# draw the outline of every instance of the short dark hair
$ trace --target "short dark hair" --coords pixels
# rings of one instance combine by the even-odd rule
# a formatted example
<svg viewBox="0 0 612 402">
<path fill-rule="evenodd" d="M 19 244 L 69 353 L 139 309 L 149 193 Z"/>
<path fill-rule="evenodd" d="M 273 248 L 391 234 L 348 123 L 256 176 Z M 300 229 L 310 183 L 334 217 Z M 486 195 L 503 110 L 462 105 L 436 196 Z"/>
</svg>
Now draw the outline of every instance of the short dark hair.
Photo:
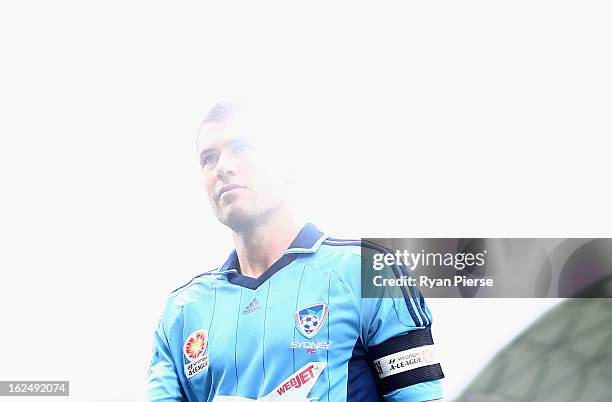
<svg viewBox="0 0 612 402">
<path fill-rule="evenodd" d="M 238 122 L 244 128 L 248 126 L 248 135 L 259 132 L 264 132 L 275 138 L 275 141 L 280 148 L 282 142 L 294 136 L 296 128 L 294 125 L 301 122 L 292 110 L 287 108 L 289 105 L 283 104 L 278 101 L 255 102 L 251 101 L 248 102 L 242 101 L 221 101 L 216 103 L 210 110 L 202 121 L 196 136 L 196 141 L 199 141 L 208 125 L 212 125 Z"/>
<path fill-rule="evenodd" d="M 196 147 L 200 153 L 200 147 L 208 125 L 213 126 L 217 124 L 221 125 L 237 123 L 240 131 L 235 133 L 240 136 L 262 137 L 272 139 L 275 150 L 287 150 L 295 146 L 296 132 L 293 123 L 299 119 L 291 120 L 294 116 L 291 109 L 286 109 L 292 105 L 277 102 L 263 102 L 250 100 L 249 102 L 241 101 L 222 101 L 215 103 L 201 123 L 196 138 Z M 285 157 L 291 153 L 285 152 L 273 152 L 278 157 Z M 293 153 L 292 164 L 297 159 Z"/>
<path fill-rule="evenodd" d="M 225 101 L 223 102 L 219 102 L 214 105 L 202 122 L 202 126 L 208 123 L 216 123 L 225 121 L 229 119 L 235 115 L 240 111 L 244 109 L 245 105 L 243 102 L 237 102 Z"/>
<path fill-rule="evenodd" d="M 223 101 L 221 102 L 217 102 L 210 110 L 200 124 L 196 137 L 196 142 L 199 139 L 204 127 L 209 124 L 222 123 L 227 121 L 234 117 L 246 108 L 245 102 L 227 101 Z"/>
</svg>

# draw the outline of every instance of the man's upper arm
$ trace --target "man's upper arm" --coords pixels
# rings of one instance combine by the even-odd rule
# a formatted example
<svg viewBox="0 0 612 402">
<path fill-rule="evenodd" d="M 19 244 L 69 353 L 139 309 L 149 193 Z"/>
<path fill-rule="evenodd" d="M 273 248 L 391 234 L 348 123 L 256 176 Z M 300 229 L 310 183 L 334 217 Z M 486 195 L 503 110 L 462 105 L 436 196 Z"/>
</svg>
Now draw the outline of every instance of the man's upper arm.
<svg viewBox="0 0 612 402">
<path fill-rule="evenodd" d="M 386 401 L 413 401 L 418 402 L 440 400 L 443 396 L 441 380 L 444 376 L 435 352 L 431 329 L 432 318 L 431 313 L 418 289 L 406 287 L 392 294 L 387 289 L 381 290 L 380 297 L 374 298 L 362 298 L 362 336 L 365 341 L 369 359 L 376 371 L 374 375 Z"/>
<path fill-rule="evenodd" d="M 177 370 L 168 345 L 168 340 L 163 327 L 163 316 L 154 335 L 153 348 L 153 354 L 147 378 L 146 401 L 154 402 L 169 401 L 186 401 L 187 399 L 184 394 L 179 379 Z"/>
</svg>

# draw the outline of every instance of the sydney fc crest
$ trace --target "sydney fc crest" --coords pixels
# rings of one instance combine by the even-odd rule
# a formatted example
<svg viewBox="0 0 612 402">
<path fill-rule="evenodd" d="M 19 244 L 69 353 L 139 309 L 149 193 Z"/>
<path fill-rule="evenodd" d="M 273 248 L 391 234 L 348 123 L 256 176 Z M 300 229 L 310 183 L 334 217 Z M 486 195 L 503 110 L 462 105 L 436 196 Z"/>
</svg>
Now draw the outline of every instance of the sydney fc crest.
<svg viewBox="0 0 612 402">
<path fill-rule="evenodd" d="M 327 304 L 323 303 L 319 303 L 301 309 L 296 312 L 296 326 L 303 335 L 308 338 L 311 338 L 319 332 L 323 325 L 327 316 L 328 310 Z"/>
</svg>

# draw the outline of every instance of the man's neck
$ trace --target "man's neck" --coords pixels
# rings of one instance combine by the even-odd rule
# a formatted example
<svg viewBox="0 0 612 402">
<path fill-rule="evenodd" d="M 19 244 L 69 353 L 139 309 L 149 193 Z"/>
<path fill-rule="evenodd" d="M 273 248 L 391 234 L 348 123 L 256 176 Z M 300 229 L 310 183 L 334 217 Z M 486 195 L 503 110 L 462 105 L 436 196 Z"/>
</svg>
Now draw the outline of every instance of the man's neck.
<svg viewBox="0 0 612 402">
<path fill-rule="evenodd" d="M 300 228 L 289 213 L 286 211 L 278 211 L 272 217 L 265 222 L 255 226 L 248 231 L 242 232 L 233 232 L 232 235 L 240 266 L 241 273 L 246 276 L 256 278 L 265 272 L 273 263 L 279 259 L 295 238 L 299 232 Z"/>
</svg>

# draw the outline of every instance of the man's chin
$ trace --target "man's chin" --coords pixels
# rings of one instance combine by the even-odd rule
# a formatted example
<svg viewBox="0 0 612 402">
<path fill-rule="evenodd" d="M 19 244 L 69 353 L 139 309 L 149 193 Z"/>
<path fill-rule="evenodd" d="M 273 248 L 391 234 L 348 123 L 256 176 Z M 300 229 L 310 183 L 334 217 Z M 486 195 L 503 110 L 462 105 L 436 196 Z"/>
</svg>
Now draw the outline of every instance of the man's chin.
<svg viewBox="0 0 612 402">
<path fill-rule="evenodd" d="M 218 212 L 217 216 L 220 222 L 235 232 L 251 232 L 255 227 L 264 223 L 270 219 L 278 209 L 278 207 L 266 209 L 248 208 L 243 208 L 236 204 L 237 205 L 232 205 Z"/>
<path fill-rule="evenodd" d="M 228 227 L 235 232 L 240 232 L 245 231 L 252 227 L 255 221 L 256 221 L 255 217 L 238 207 L 232 206 L 221 213 L 221 216 L 218 217 L 220 222 L 224 225 Z"/>
</svg>

